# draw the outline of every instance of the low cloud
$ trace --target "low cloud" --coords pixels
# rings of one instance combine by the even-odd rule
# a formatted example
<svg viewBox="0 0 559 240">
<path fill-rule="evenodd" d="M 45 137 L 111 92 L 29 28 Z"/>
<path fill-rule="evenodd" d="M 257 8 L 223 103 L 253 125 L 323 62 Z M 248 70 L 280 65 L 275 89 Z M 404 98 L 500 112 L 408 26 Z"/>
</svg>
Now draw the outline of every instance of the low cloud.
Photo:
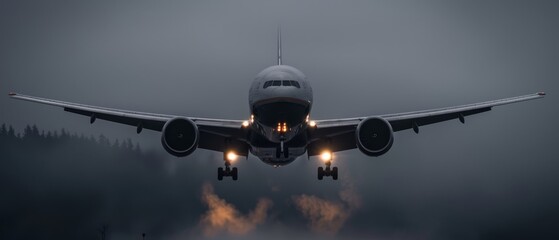
<svg viewBox="0 0 559 240">
<path fill-rule="evenodd" d="M 350 210 L 353 210 L 362 206 L 360 205 L 362 204 L 360 195 L 357 194 L 355 190 L 354 184 L 348 180 L 347 180 L 343 182 L 343 190 L 340 191 L 339 194 L 340 199 L 345 203 Z"/>
<path fill-rule="evenodd" d="M 309 222 L 309 226 L 312 231 L 325 234 L 332 235 L 339 231 L 350 216 L 353 210 L 361 206 L 361 198 L 354 190 L 353 184 L 346 182 L 343 185 L 343 190 L 339 192 L 339 200 L 329 200 L 317 197 L 317 196 L 304 194 L 292 197 L 297 208 Z"/>
<path fill-rule="evenodd" d="M 209 184 L 203 184 L 202 195 L 202 202 L 208 206 L 208 210 L 201 218 L 200 223 L 203 229 L 204 235 L 209 236 L 214 236 L 219 233 L 224 232 L 236 235 L 243 235 L 253 230 L 258 225 L 264 223 L 267 218 L 267 213 L 272 205 L 272 201 L 265 198 L 261 198 L 253 210 L 246 215 L 244 215 L 237 210 L 235 206 L 222 199 L 214 193 L 213 187 Z"/>
<path fill-rule="evenodd" d="M 312 231 L 323 233 L 332 234 L 337 232 L 342 226 L 349 216 L 349 213 L 343 204 L 339 202 L 329 201 L 315 196 L 303 194 L 304 195 L 294 196 L 293 199 L 298 209 L 310 222 L 309 224 Z"/>
</svg>

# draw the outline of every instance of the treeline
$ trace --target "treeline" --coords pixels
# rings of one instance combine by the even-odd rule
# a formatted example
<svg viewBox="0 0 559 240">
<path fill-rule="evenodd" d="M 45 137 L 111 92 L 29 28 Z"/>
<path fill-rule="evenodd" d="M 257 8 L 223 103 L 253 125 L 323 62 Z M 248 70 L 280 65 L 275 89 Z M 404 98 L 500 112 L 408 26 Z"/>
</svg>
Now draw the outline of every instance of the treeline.
<svg viewBox="0 0 559 240">
<path fill-rule="evenodd" d="M 117 139 L 112 142 L 102 134 L 97 137 L 92 136 L 86 137 L 82 134 L 78 136 L 76 133 L 71 134 L 64 129 L 61 129 L 59 134 L 58 130 L 53 132 L 49 131 L 39 130 L 36 125 L 27 125 L 24 129 L 23 134 L 14 132 L 16 131 L 11 125 L 7 127 L 5 123 L 0 126 L 0 143 L 4 143 L 4 141 L 27 143 L 41 143 L 45 144 L 74 142 L 79 143 L 93 145 L 98 145 L 106 147 L 109 146 L 116 149 L 134 152 L 135 153 L 141 153 L 140 145 L 136 142 L 135 146 L 129 138 L 123 142 Z"/>
<path fill-rule="evenodd" d="M 126 228 L 118 224 L 136 224 L 139 220 L 144 221 L 141 209 L 149 209 L 149 204 L 143 202 L 149 193 L 157 192 L 157 195 L 165 195 L 159 189 L 172 183 L 165 171 L 164 163 L 167 156 L 155 150 L 141 150 L 139 144 L 134 144 L 131 139 L 121 140 L 113 140 L 101 135 L 97 137 L 71 133 L 63 129 L 59 131 L 43 131 L 34 125 L 26 126 L 21 132 L 3 123 L 0 127 L 0 191 L 2 195 L 0 199 L 0 239 L 98 239 L 97 229 L 101 224 L 110 223 L 119 228 Z"/>
</svg>

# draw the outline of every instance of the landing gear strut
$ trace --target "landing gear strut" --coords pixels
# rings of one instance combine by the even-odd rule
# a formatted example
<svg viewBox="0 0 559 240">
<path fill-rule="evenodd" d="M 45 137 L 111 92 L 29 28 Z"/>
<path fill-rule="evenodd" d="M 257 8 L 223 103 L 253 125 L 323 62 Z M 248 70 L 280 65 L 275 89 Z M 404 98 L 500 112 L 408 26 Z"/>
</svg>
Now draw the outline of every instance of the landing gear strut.
<svg viewBox="0 0 559 240">
<path fill-rule="evenodd" d="M 324 176 L 332 176 L 333 181 L 338 179 L 338 168 L 336 167 L 330 168 L 331 164 L 331 160 L 330 160 L 326 162 L 326 168 L 320 167 L 318 168 L 317 175 L 319 180 L 322 180 Z"/>
<path fill-rule="evenodd" d="M 276 158 L 279 158 L 283 155 L 284 158 L 288 158 L 289 156 L 289 148 L 286 146 L 285 145 L 283 140 L 279 143 L 281 144 L 277 147 L 276 148 Z"/>
<path fill-rule="evenodd" d="M 231 176 L 234 181 L 238 180 L 238 169 L 235 167 L 230 168 L 231 164 L 231 161 L 226 158 L 228 157 L 224 157 L 225 164 L 225 168 L 221 167 L 218 168 L 217 172 L 218 176 L 217 176 L 219 181 L 223 181 L 223 177 L 226 177 Z"/>
</svg>

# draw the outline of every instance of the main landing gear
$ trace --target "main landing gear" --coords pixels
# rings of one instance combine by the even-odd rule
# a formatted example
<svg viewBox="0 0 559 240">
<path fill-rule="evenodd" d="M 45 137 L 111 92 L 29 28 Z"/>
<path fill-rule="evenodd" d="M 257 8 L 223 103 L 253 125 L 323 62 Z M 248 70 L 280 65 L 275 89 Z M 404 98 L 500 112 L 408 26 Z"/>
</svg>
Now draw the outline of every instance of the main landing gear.
<svg viewBox="0 0 559 240">
<path fill-rule="evenodd" d="M 231 169 L 231 163 L 233 156 L 227 156 L 224 152 L 224 156 L 225 168 L 221 167 L 218 168 L 217 172 L 218 176 L 217 176 L 219 181 L 223 181 L 223 177 L 227 177 L 231 176 L 234 181 L 238 180 L 238 171 L 237 167 L 232 167 Z M 236 157 L 237 156 L 233 157 L 236 158 Z"/>
<path fill-rule="evenodd" d="M 329 161 L 326 161 L 326 168 L 320 167 L 318 168 L 317 175 L 319 180 L 322 180 L 324 176 L 329 177 L 327 176 L 331 176 L 333 180 L 337 180 L 338 178 L 338 168 L 336 167 L 330 168 L 331 164 L 331 160 L 327 160 Z"/>
<path fill-rule="evenodd" d="M 231 176 L 234 181 L 238 180 L 238 169 L 235 167 L 231 168 L 228 166 L 226 166 L 225 169 L 223 167 L 219 167 L 218 170 L 218 180 L 221 181 L 222 181 L 224 176 L 226 177 Z"/>
</svg>

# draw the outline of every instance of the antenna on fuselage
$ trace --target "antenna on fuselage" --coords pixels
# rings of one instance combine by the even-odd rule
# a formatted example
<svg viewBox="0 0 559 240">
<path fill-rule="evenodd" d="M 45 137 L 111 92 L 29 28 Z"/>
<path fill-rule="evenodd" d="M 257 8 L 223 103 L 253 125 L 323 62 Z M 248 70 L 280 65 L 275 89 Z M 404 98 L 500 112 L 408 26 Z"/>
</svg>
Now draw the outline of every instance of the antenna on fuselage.
<svg viewBox="0 0 559 240">
<path fill-rule="evenodd" d="M 277 31 L 277 57 L 278 65 L 282 65 L 282 56 L 281 39 L 281 28 L 282 27 L 278 26 Z"/>
</svg>

